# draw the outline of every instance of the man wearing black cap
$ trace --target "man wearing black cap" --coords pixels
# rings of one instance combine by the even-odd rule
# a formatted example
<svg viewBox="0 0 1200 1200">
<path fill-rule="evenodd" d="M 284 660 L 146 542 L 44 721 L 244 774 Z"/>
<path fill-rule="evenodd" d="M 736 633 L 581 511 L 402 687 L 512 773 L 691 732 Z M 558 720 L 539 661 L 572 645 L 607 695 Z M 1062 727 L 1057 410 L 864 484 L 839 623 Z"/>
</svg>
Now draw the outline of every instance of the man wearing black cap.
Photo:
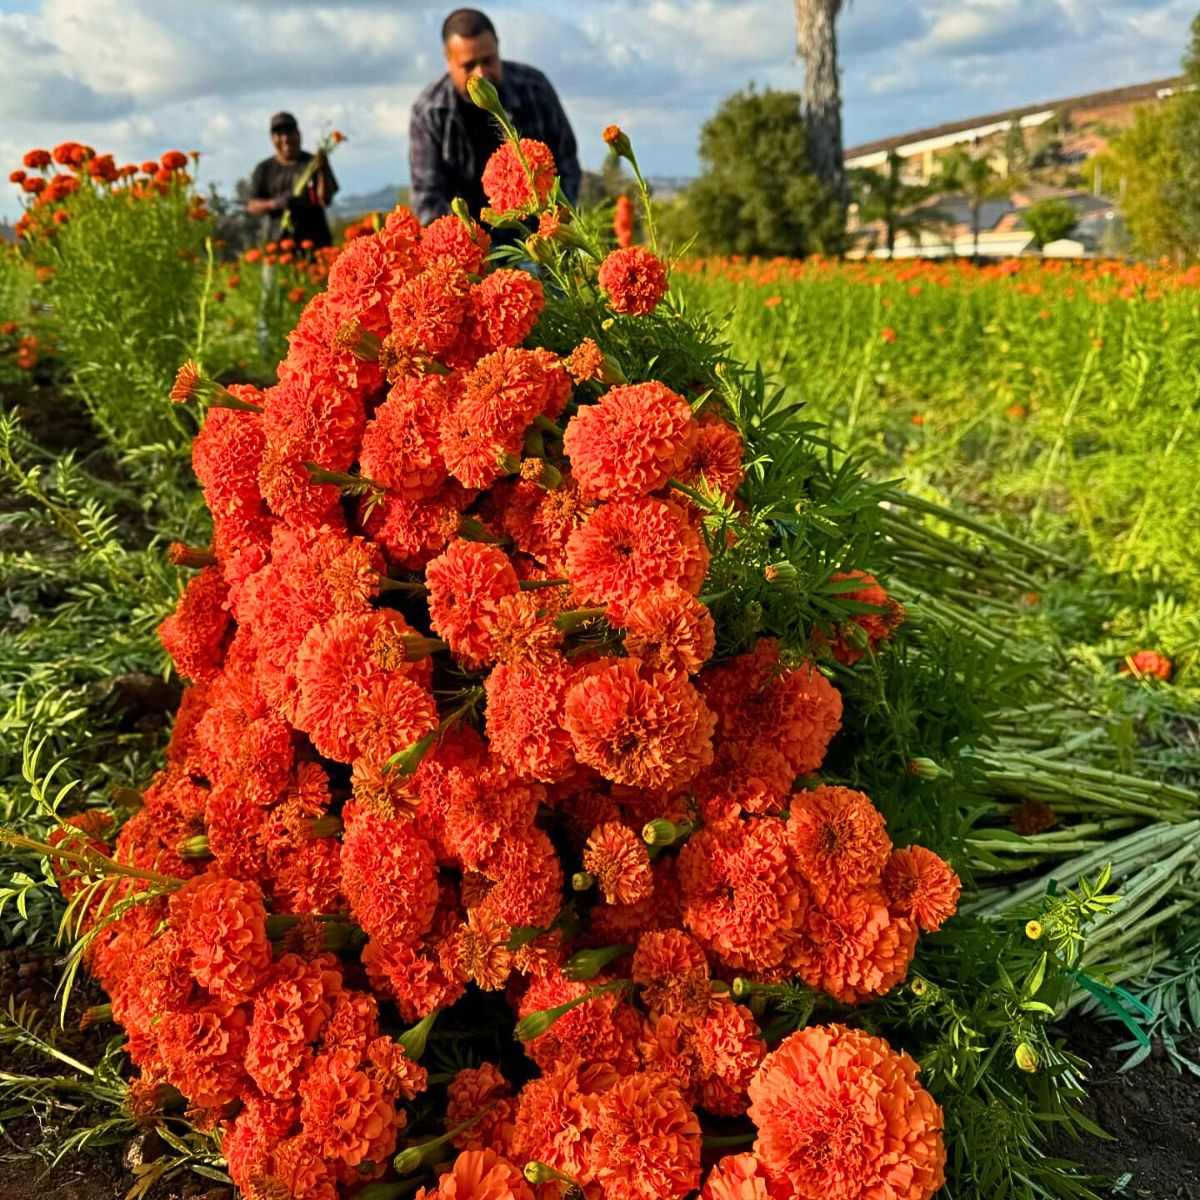
<svg viewBox="0 0 1200 1200">
<path fill-rule="evenodd" d="M 486 78 L 496 86 L 499 96 L 521 136 L 543 141 L 554 155 L 564 194 L 573 203 L 577 198 L 581 175 L 574 134 L 555 90 L 545 75 L 534 67 L 500 58 L 497 34 L 489 18 L 477 9 L 463 8 L 452 11 L 443 23 L 442 37 L 447 73 L 420 93 L 411 114 L 409 147 L 412 209 L 423 224 L 450 212 L 451 201 L 462 196 L 474 216 L 486 204 L 480 180 L 488 158 L 500 144 L 500 134 L 494 121 L 467 98 L 467 81 L 474 76 Z"/>
<path fill-rule="evenodd" d="M 300 133 L 295 117 L 289 112 L 280 112 L 271 117 L 270 128 L 275 154 L 259 163 L 253 172 L 247 209 L 251 214 L 267 216 L 266 240 L 277 240 L 282 236 L 290 236 L 299 244 L 308 240 L 317 248 L 332 245 L 332 238 L 324 210 L 339 187 L 322 152 L 316 165 L 300 194 L 294 194 L 298 182 L 315 156 L 301 149 Z M 282 231 L 283 213 L 290 213 L 289 229 Z"/>
</svg>

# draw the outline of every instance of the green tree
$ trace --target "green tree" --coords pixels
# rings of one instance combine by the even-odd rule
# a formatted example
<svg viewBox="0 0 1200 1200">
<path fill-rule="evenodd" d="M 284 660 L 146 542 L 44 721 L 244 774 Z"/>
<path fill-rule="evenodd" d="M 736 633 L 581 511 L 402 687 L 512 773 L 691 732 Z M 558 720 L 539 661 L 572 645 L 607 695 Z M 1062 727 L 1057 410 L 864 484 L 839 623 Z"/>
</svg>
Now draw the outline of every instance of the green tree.
<svg viewBox="0 0 1200 1200">
<path fill-rule="evenodd" d="M 1098 170 L 1106 186 L 1118 195 L 1121 212 L 1129 229 L 1132 251 L 1154 257 L 1165 255 L 1182 261 L 1195 257 L 1200 247 L 1195 227 L 1189 218 L 1189 206 L 1182 194 L 1184 175 L 1178 143 L 1174 136 L 1175 110 L 1169 105 L 1154 109 L 1142 107 L 1136 111 L 1134 125 L 1110 143 L 1107 150 L 1089 165 L 1093 173 Z"/>
<path fill-rule="evenodd" d="M 942 164 L 940 183 L 944 189 L 962 193 L 970 206 L 973 241 L 973 255 L 978 258 L 982 208 L 986 202 L 1007 197 L 1015 188 L 1019 181 L 1016 177 L 1000 177 L 993 168 L 990 152 L 975 157 L 960 145 L 947 155 Z"/>
<path fill-rule="evenodd" d="M 918 242 L 923 232 L 945 226 L 950 219 L 944 211 L 929 203 L 935 189 L 929 184 L 914 185 L 905 183 L 900 176 L 904 160 L 893 150 L 888 156 L 885 172 L 870 168 L 858 168 L 851 173 L 851 190 L 859 206 L 859 218 L 863 224 L 881 221 L 885 227 L 885 241 L 889 258 L 894 256 L 896 236 L 904 232 Z"/>
<path fill-rule="evenodd" d="M 1040 248 L 1051 242 L 1067 237 L 1071 233 L 1078 221 L 1078 213 L 1068 201 L 1058 198 L 1048 198 L 1035 202 L 1024 214 L 1025 223 L 1033 235 L 1035 244 Z"/>
<path fill-rule="evenodd" d="M 1168 165 L 1174 170 L 1162 179 L 1164 200 L 1174 211 L 1173 223 L 1177 236 L 1187 247 L 1188 254 L 1194 256 L 1200 246 L 1200 15 L 1192 21 L 1190 45 L 1183 59 L 1184 85 L 1168 105 L 1168 141 L 1173 160 Z"/>
<path fill-rule="evenodd" d="M 1109 143 L 1108 150 L 1090 165 L 1093 179 L 1098 169 L 1107 188 L 1117 194 L 1119 206 L 1127 224 L 1133 251 L 1150 256 L 1170 256 L 1181 262 L 1200 256 L 1200 15 L 1192 23 L 1190 44 L 1183 58 L 1184 80 L 1179 92 L 1162 106 L 1138 108 L 1133 126 Z"/>
<path fill-rule="evenodd" d="M 844 209 L 846 187 L 842 133 L 840 87 L 836 30 L 836 20 L 843 6 L 843 0 L 794 0 L 797 26 L 797 52 L 804 64 L 803 109 L 809 140 L 809 157 L 817 177 Z"/>
<path fill-rule="evenodd" d="M 1005 135 L 1004 150 L 1008 175 L 1015 175 L 1023 173 L 1029 165 L 1029 155 L 1024 130 L 1019 119 L 1014 117 Z"/>
<path fill-rule="evenodd" d="M 836 252 L 841 249 L 844 226 L 841 206 L 817 178 L 810 164 L 806 131 L 798 93 L 770 90 L 759 92 L 752 88 L 728 97 L 702 129 L 700 145 L 702 173 L 686 191 L 684 199 L 687 215 L 701 247 L 711 253 L 803 256 L 813 251 Z"/>
</svg>

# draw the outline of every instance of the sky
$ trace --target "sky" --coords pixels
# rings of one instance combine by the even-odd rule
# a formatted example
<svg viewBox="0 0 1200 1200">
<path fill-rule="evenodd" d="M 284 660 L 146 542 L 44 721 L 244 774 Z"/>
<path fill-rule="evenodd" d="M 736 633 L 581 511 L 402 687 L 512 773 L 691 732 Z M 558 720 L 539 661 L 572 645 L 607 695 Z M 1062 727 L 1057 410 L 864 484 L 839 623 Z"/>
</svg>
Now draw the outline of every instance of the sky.
<svg viewBox="0 0 1200 1200">
<path fill-rule="evenodd" d="M 271 152 L 268 116 L 281 108 L 296 113 L 308 144 L 332 127 L 347 135 L 333 162 L 345 196 L 407 181 L 407 129 L 410 106 L 422 87 L 442 74 L 439 24 L 451 5 L 375 0 L 0 0 L 0 218 L 19 215 L 16 191 L 5 179 L 27 149 L 76 139 L 135 163 L 171 148 L 201 151 L 200 183 L 227 190 Z M 854 143 L 991 111 L 1175 74 L 1198 6 L 1194 0 L 851 0 L 839 24 L 846 143 Z M 599 131 L 612 121 L 629 131 L 647 175 L 684 176 L 696 173 L 699 129 L 725 96 L 748 85 L 799 90 L 792 0 L 491 0 L 483 6 L 499 29 L 502 56 L 538 65 L 556 85 L 578 137 L 582 165 L 597 169 L 605 154 Z"/>
</svg>

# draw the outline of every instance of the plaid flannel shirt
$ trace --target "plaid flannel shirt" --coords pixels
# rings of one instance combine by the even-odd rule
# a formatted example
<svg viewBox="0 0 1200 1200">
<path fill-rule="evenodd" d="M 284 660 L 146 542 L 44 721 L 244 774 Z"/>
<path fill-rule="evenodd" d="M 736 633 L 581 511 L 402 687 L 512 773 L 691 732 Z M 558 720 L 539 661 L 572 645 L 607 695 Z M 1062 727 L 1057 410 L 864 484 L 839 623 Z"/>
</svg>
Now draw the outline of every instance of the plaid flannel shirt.
<svg viewBox="0 0 1200 1200">
<path fill-rule="evenodd" d="M 411 115 L 409 146 L 412 210 L 423 225 L 450 212 L 450 203 L 457 195 L 465 195 L 477 185 L 486 163 L 478 162 L 462 120 L 457 93 L 448 74 L 426 88 L 415 102 Z M 574 134 L 555 90 L 542 72 L 523 63 L 504 61 L 499 96 L 521 136 L 542 141 L 552 150 L 567 200 L 576 202 L 581 176 Z"/>
</svg>

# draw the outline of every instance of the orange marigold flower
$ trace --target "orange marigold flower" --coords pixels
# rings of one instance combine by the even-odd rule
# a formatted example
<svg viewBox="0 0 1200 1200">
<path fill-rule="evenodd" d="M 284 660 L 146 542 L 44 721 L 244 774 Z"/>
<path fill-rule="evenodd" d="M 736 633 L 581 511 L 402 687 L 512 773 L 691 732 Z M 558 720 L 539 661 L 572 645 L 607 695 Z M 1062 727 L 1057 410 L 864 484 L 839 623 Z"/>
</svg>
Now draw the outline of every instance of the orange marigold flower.
<svg viewBox="0 0 1200 1200">
<path fill-rule="evenodd" d="M 212 994 L 232 1004 L 240 1004 L 252 996 L 266 974 L 271 962 L 271 947 L 266 935 L 266 915 L 261 888 L 254 882 L 222 878 L 206 874 L 188 881 L 170 898 L 169 919 L 188 951 L 188 967 L 195 979 Z"/>
<path fill-rule="evenodd" d="M 685 459 L 679 466 L 675 477 L 682 482 L 731 501 L 744 478 L 743 456 L 744 450 L 741 436 L 735 428 L 719 418 L 701 419 L 696 441 Z"/>
<path fill-rule="evenodd" d="M 577 383 L 600 378 L 605 365 L 605 357 L 603 352 L 592 338 L 584 338 L 563 362 L 568 373 Z"/>
<path fill-rule="evenodd" d="M 484 1061 L 478 1068 L 464 1068 L 457 1073 L 448 1088 L 445 1123 L 448 1129 L 478 1117 L 471 1126 L 455 1136 L 452 1143 L 459 1150 L 490 1148 L 498 1153 L 509 1148 L 517 1106 L 511 1086 L 495 1065 Z"/>
<path fill-rule="evenodd" d="M 50 166 L 52 159 L 50 152 L 44 149 L 34 149 L 25 153 L 23 157 L 23 164 L 26 168 L 40 170 Z"/>
<path fill-rule="evenodd" d="M 562 445 L 571 462 L 573 474 L 583 489 L 602 499 L 632 499 L 661 488 L 687 457 L 695 443 L 699 428 L 686 399 L 660 383 L 653 381 L 611 389 L 595 404 L 581 407 L 566 427 Z"/>
<path fill-rule="evenodd" d="M 710 1170 L 699 1200 L 788 1200 L 794 1193 L 777 1183 L 762 1164 L 753 1154 L 745 1153 L 724 1157 Z"/>
<path fill-rule="evenodd" d="M 704 827 L 688 839 L 678 857 L 683 922 L 707 952 L 731 967 L 762 971 L 777 966 L 783 959 L 794 927 L 804 917 L 809 903 L 808 892 L 791 853 L 783 820 L 763 816 L 750 823 L 735 821 Z"/>
<path fill-rule="evenodd" d="M 564 636 L 546 607 L 546 599 L 535 592 L 521 592 L 517 594 L 502 597 L 497 605 L 496 619 L 492 629 L 492 646 L 497 662 L 538 669 L 552 667 L 560 661 L 558 651 Z"/>
<path fill-rule="evenodd" d="M 569 1010 L 552 1023 L 545 1032 L 525 1043 L 526 1053 L 547 1073 L 560 1064 L 577 1060 L 604 1065 L 619 1071 L 632 1069 L 636 1064 L 636 1042 L 641 1030 L 641 1018 L 637 1011 L 613 992 L 592 996 Z M 586 996 L 593 984 L 568 981 L 559 968 L 551 967 L 542 975 L 535 975 L 520 1002 L 517 1016 L 522 1017 Z"/>
<path fill-rule="evenodd" d="M 647 846 L 640 836 L 627 826 L 619 822 L 607 822 L 596 827 L 589 837 L 582 859 L 584 869 L 595 877 L 608 904 L 634 904 L 653 894 L 654 887 Z"/>
<path fill-rule="evenodd" d="M 193 1002 L 174 1009 L 155 1026 L 158 1053 L 161 1057 L 165 1079 L 182 1093 L 192 1105 L 202 1108 L 224 1106 L 250 1088 L 244 1065 L 249 1009 L 212 997 L 206 1002 Z"/>
<path fill-rule="evenodd" d="M 459 1153 L 451 1169 L 441 1176 L 437 1186 L 431 1189 L 423 1186 L 416 1194 L 414 1200 L 534 1200 L 534 1194 L 516 1166 L 490 1149 L 472 1150 Z"/>
<path fill-rule="evenodd" d="M 473 982 L 484 991 L 496 991 L 504 987 L 512 967 L 512 954 L 506 945 L 512 933 L 511 927 L 494 914 L 479 908 L 471 908 L 465 921 L 451 938 L 451 952 L 454 968 L 462 979 Z"/>
<path fill-rule="evenodd" d="M 700 1185 L 700 1123 L 676 1087 L 663 1084 L 660 1076 L 650 1073 L 625 1075 L 599 1097 L 595 1112 L 595 1128 L 589 1154 L 589 1175 L 603 1186 L 605 1200 L 680 1200 Z"/>
<path fill-rule="evenodd" d="M 438 900 L 437 867 L 433 851 L 408 820 L 385 818 L 351 800 L 344 810 L 345 827 L 342 848 L 342 885 L 355 920 L 369 934 L 395 944 L 412 944 L 431 927 Z"/>
<path fill-rule="evenodd" d="M 336 1160 L 352 1168 L 366 1161 L 377 1163 L 387 1158 L 394 1148 L 397 1131 L 402 1117 L 381 1083 L 361 1069 L 359 1054 L 352 1050 L 343 1049 L 321 1054 L 300 1083 L 301 1117 L 305 1132 L 314 1138 L 321 1157 Z"/>
<path fill-rule="evenodd" d="M 689 592 L 698 594 L 708 567 L 709 553 L 700 535 L 677 504 L 650 497 L 604 503 L 566 540 L 566 571 L 577 594 L 598 603 L 627 605 L 669 582 L 676 583 Z"/>
<path fill-rule="evenodd" d="M 627 654 L 654 670 L 670 674 L 692 675 L 699 671 L 712 655 L 715 647 L 715 626 L 710 612 L 697 598 L 674 583 L 667 582 L 659 589 L 646 593 L 626 608 L 611 606 L 608 615 L 609 622 L 625 629 L 624 644 Z"/>
<path fill-rule="evenodd" d="M 894 852 L 889 857 L 883 873 L 882 884 L 892 915 L 912 919 L 925 931 L 935 931 L 955 913 L 961 888 L 960 880 L 952 868 L 934 852 L 917 844 Z"/>
<path fill-rule="evenodd" d="M 564 704 L 574 673 L 561 657 L 557 663 L 525 666 L 502 663 L 494 668 L 485 682 L 487 700 L 486 727 L 490 748 L 499 760 L 523 778 L 548 782 L 565 779 L 575 767 L 571 737 L 563 723 Z"/>
<path fill-rule="evenodd" d="M 896 331 L 890 327 L 883 327 L 880 334 L 881 338 L 886 342 L 890 343 L 895 341 L 897 337 Z"/>
<path fill-rule="evenodd" d="M 574 745 L 576 757 L 614 782 L 655 791 L 673 791 L 689 783 L 712 759 L 711 738 L 715 719 L 692 685 L 684 678 L 641 672 L 635 660 L 621 659 L 603 665 L 571 687 L 565 700 L 563 721 Z"/>
<path fill-rule="evenodd" d="M 677 928 L 641 934 L 633 958 L 629 976 L 640 985 L 642 1000 L 651 1012 L 692 1017 L 703 1015 L 711 1006 L 711 995 L 709 967 L 703 948 L 695 939 Z"/>
<path fill-rule="evenodd" d="M 754 650 L 701 673 L 697 682 L 709 706 L 717 713 L 719 737 L 732 741 L 744 741 L 752 730 L 754 739 L 775 747 L 786 757 L 794 776 L 813 773 L 820 766 L 829 743 L 840 726 L 842 710 L 841 695 L 810 662 L 789 670 L 780 663 L 778 641 L 760 637 Z"/>
<path fill-rule="evenodd" d="M 405 379 L 391 389 L 385 402 L 376 408 L 363 433 L 359 462 L 362 475 L 384 485 L 395 495 L 410 500 L 418 500 L 434 494 L 447 479 L 447 469 L 440 452 L 440 424 L 451 401 L 451 389 L 445 377 L 431 375 Z"/>
<path fill-rule="evenodd" d="M 533 329 L 544 307 L 545 296 L 542 284 L 525 271 L 502 268 L 492 272 L 470 290 L 468 309 L 472 335 L 482 351 L 519 346 Z"/>
<path fill-rule="evenodd" d="M 552 152 L 544 143 L 523 137 L 520 141 L 520 149 L 534 180 L 532 189 L 525 167 L 512 144 L 506 141 L 490 157 L 482 174 L 481 183 L 490 207 L 500 214 L 526 209 L 535 209 L 545 204 L 553 187 L 557 171 Z"/>
<path fill-rule="evenodd" d="M 1140 650 L 1127 658 L 1120 668 L 1121 673 L 1133 674 L 1141 676 L 1150 675 L 1166 680 L 1170 679 L 1172 672 L 1172 661 L 1153 650 Z"/>
<path fill-rule="evenodd" d="M 789 1186 L 792 1194 L 835 1200 L 928 1200 L 944 1183 L 945 1149 L 942 1138 L 943 1114 L 933 1098 L 917 1083 L 918 1066 L 906 1053 L 893 1051 L 882 1039 L 837 1024 L 807 1028 L 792 1034 L 763 1061 L 750 1085 L 750 1115 L 759 1130 L 753 1152 L 768 1171 Z"/>
<path fill-rule="evenodd" d="M 520 434 L 539 413 L 553 419 L 560 413 L 571 393 L 570 381 L 560 361 L 547 350 L 504 347 L 482 357 L 463 378 L 461 407 L 469 419 L 505 435 L 512 433 Z"/>
<path fill-rule="evenodd" d="M 512 1151 L 519 1159 L 539 1161 L 574 1178 L 580 1178 L 586 1169 L 598 1093 L 616 1081 L 616 1070 L 607 1063 L 583 1066 L 578 1059 L 569 1059 L 546 1070 L 542 1076 L 527 1083 L 520 1094 L 512 1141 Z"/>
<path fill-rule="evenodd" d="M 647 315 L 653 311 L 666 293 L 668 286 L 666 269 L 661 259 L 642 247 L 632 246 L 615 250 L 609 254 L 599 268 L 597 279 L 600 287 L 606 294 L 609 308 L 616 313 L 628 315 Z"/>
<path fill-rule="evenodd" d="M 228 601 L 228 588 L 222 570 L 216 566 L 207 566 L 191 579 L 181 596 L 173 614 L 163 621 L 157 631 L 163 646 L 174 662 L 181 676 L 191 681 L 214 680 L 219 673 L 232 632 Z"/>
<path fill-rule="evenodd" d="M 430 620 L 435 631 L 449 643 L 453 652 L 469 664 L 479 664 L 492 658 L 491 631 L 497 617 L 498 603 L 502 597 L 516 594 L 519 590 L 517 577 L 509 560 L 502 550 L 491 545 L 454 539 L 443 553 L 429 563 L 426 572 Z"/>
<path fill-rule="evenodd" d="M 295 675 L 297 687 L 293 719 L 297 728 L 307 733 L 320 754 L 347 763 L 364 753 L 389 755 L 406 748 L 437 726 L 437 715 L 432 696 L 417 680 L 427 679 L 429 666 L 421 663 L 390 663 L 386 669 L 378 657 L 392 642 L 415 633 L 394 610 L 341 613 L 307 631 L 296 652 Z"/>
<path fill-rule="evenodd" d="M 419 251 L 422 259 L 427 265 L 441 257 L 450 257 L 462 271 L 474 275 L 482 275 L 486 258 L 491 246 L 490 236 L 481 225 L 473 221 L 470 228 L 456 215 L 447 215 L 436 219 L 421 231 Z"/>
<path fill-rule="evenodd" d="M 340 985 L 340 974 L 326 961 L 306 962 L 297 954 L 286 954 L 272 965 L 269 980 L 256 992 L 245 1065 L 252 1079 L 266 1095 L 284 1098 L 294 1095 L 301 1078 L 313 1058 L 312 1046 L 331 1012 L 330 996 Z"/>
<path fill-rule="evenodd" d="M 822 785 L 810 791 L 797 793 L 792 797 L 788 834 L 799 865 L 818 900 L 840 888 L 855 889 L 879 882 L 892 847 L 883 816 L 864 793 L 843 787 Z"/>
<path fill-rule="evenodd" d="M 423 272 L 399 286 L 391 297 L 388 312 L 392 335 L 404 345 L 435 357 L 447 350 L 457 338 L 467 310 L 467 298 L 471 286 L 466 274 L 451 257 L 434 260 Z"/>
<path fill-rule="evenodd" d="M 788 951 L 788 967 L 811 986 L 826 992 L 843 1003 L 854 1004 L 886 993 L 905 978 L 916 947 L 916 927 L 909 919 L 890 915 L 885 894 L 877 886 L 858 891 L 835 891 L 808 908 L 797 936 Z"/>
</svg>

